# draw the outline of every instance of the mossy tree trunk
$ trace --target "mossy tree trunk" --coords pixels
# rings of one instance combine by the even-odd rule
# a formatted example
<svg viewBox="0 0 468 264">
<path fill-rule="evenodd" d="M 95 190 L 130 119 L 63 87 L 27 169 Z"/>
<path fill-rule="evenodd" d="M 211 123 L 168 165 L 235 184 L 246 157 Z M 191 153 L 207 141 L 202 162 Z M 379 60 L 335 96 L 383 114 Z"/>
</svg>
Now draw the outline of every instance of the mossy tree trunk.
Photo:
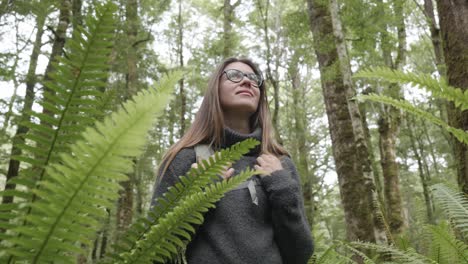
<svg viewBox="0 0 468 264">
<path fill-rule="evenodd" d="M 443 46 L 443 50 L 446 66 L 448 83 L 452 86 L 460 88 L 465 92 L 468 88 L 468 2 L 465 0 L 437 0 L 437 5 Z M 453 139 L 453 151 L 457 164 L 458 184 L 461 191 L 468 195 L 468 146 Z M 461 111 L 453 106 L 452 102 L 448 110 L 449 121 L 450 125 L 468 131 L 468 111 Z"/>
<path fill-rule="evenodd" d="M 386 207 L 386 216 L 390 230 L 393 235 L 399 235 L 403 230 L 404 224 L 402 202 L 399 183 L 400 175 L 396 152 L 398 134 L 400 129 L 401 117 L 400 110 L 394 107 L 382 104 L 378 124 L 380 158 L 384 181 L 384 190 Z M 380 2 L 380 10 L 382 17 L 389 16 L 393 18 L 394 23 L 385 23 L 381 33 L 381 38 L 382 54 L 385 65 L 393 69 L 398 69 L 403 65 L 406 52 L 406 31 L 404 21 L 403 0 L 393 0 L 390 5 L 393 9 L 392 15 L 388 14 L 391 11 L 386 8 L 387 3 Z M 391 84 L 386 87 L 384 87 L 382 93 L 393 98 L 398 99 L 402 98 L 400 87 L 395 84 Z M 393 52 L 390 33 L 392 28 L 395 28 L 397 32 L 397 50 Z M 396 57 L 391 54 L 396 53 Z"/>
<path fill-rule="evenodd" d="M 234 12 L 236 7 L 237 7 L 241 4 L 241 0 L 237 0 L 234 4 L 231 4 L 231 0 L 224 0 L 223 12 L 224 16 L 223 23 L 223 39 L 224 43 L 223 52 L 223 58 L 227 58 L 233 55 L 233 49 L 234 43 L 233 38 L 232 25 L 234 21 Z"/>
<path fill-rule="evenodd" d="M 358 149 L 353 128 L 353 123 L 349 108 L 347 96 L 347 88 L 344 83 L 340 68 L 340 61 L 337 52 L 331 16 L 329 10 L 328 1 L 320 0 L 307 0 L 310 24 L 314 39 L 315 52 L 318 59 L 322 86 L 332 143 L 333 154 L 337 173 L 346 222 L 347 236 L 349 240 L 375 241 L 373 218 L 371 208 L 369 180 L 365 175 L 358 156 Z"/>
</svg>

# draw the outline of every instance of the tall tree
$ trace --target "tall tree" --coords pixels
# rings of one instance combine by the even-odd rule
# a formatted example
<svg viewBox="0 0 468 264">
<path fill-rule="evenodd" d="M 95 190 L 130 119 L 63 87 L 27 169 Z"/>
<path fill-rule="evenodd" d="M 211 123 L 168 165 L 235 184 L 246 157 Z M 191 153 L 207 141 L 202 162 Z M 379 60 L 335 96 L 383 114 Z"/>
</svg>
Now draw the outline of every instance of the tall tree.
<svg viewBox="0 0 468 264">
<path fill-rule="evenodd" d="M 358 148 L 356 144 L 356 136 L 353 129 L 353 123 L 348 104 L 347 92 L 340 69 L 340 61 L 337 52 L 332 21 L 330 14 L 328 1 L 320 0 L 307 0 L 310 24 L 321 77 L 321 82 L 329 124 L 329 130 L 331 135 L 333 152 L 343 206 L 345 214 L 347 234 L 349 240 L 375 241 L 374 228 L 371 206 L 371 185 L 364 173 L 358 155 Z"/>
<path fill-rule="evenodd" d="M 18 175 L 20 166 L 20 161 L 15 159 L 15 156 L 21 155 L 21 149 L 17 146 L 24 144 L 25 140 L 23 136 L 29 131 L 28 127 L 22 125 L 30 120 L 30 116 L 29 112 L 31 111 L 35 96 L 35 92 L 34 89 L 37 83 L 36 70 L 40 53 L 40 49 L 42 44 L 42 38 L 44 31 L 45 22 L 47 15 L 50 10 L 47 6 L 48 5 L 39 3 L 36 10 L 36 25 L 37 29 L 30 58 L 28 69 L 25 81 L 26 83 L 26 92 L 21 113 L 21 122 L 18 123 L 15 134 L 12 141 L 11 153 L 6 178 L 7 182 Z M 10 203 L 13 201 L 13 197 L 9 196 L 4 196 L 2 203 Z M 5 186 L 5 190 L 11 189 L 15 189 L 16 185 L 12 183 L 7 183 Z"/>
<path fill-rule="evenodd" d="M 449 85 L 460 88 L 464 91 L 468 90 L 468 2 L 465 0 L 437 0 L 437 5 L 440 23 L 441 37 L 442 35 L 443 50 L 447 71 L 447 77 Z M 468 146 L 460 142 L 453 140 L 454 155 L 457 162 L 458 185 L 461 191 L 468 195 Z M 452 102 L 448 110 L 449 122 L 452 126 L 468 131 L 468 111 L 461 111 L 455 108 Z"/>
<path fill-rule="evenodd" d="M 184 50 L 184 44 L 183 40 L 184 32 L 184 26 L 182 14 L 182 0 L 179 0 L 178 7 L 179 5 L 178 19 L 177 17 L 178 23 L 178 30 L 177 47 L 177 51 L 179 59 L 179 65 L 182 69 L 184 66 L 184 58 L 183 54 Z M 181 137 L 184 135 L 185 131 L 186 120 L 185 119 L 187 102 L 186 104 L 186 97 L 184 89 L 184 77 L 179 82 L 179 87 L 180 109 L 180 125 L 179 136 Z"/>
<path fill-rule="evenodd" d="M 375 178 L 370 157 L 371 157 L 367 138 L 365 117 L 362 116 L 358 103 L 354 98 L 356 95 L 356 90 L 352 81 L 352 75 L 347 48 L 345 40 L 345 36 L 342 25 L 341 19 L 339 15 L 339 7 L 336 0 L 330 0 L 330 4 L 329 6 L 332 23 L 334 37 L 336 45 L 336 49 L 340 68 L 339 68 L 341 77 L 345 91 L 349 113 L 352 124 L 358 158 L 357 162 L 358 162 L 362 169 L 363 176 L 367 181 L 368 186 L 372 191 L 368 193 L 370 201 L 377 201 L 378 199 L 374 182 Z M 378 240 L 382 242 L 386 240 L 384 224 L 382 220 L 381 213 L 378 207 L 375 203 L 371 203 L 373 207 L 373 211 L 375 224 L 375 233 Z"/>
<path fill-rule="evenodd" d="M 396 153 L 396 146 L 401 120 L 401 115 L 400 110 L 392 106 L 382 105 L 378 124 L 380 157 L 384 181 L 384 188 L 386 207 L 386 215 L 390 230 L 395 235 L 400 234 L 404 225 L 402 203 L 400 191 L 399 180 L 400 175 L 399 170 Z M 382 17 L 391 17 L 395 24 L 385 22 L 381 29 L 381 37 L 382 55 L 385 65 L 393 69 L 400 69 L 404 63 L 406 50 L 406 31 L 404 21 L 404 12 L 403 7 L 404 1 L 400 0 L 393 0 L 390 5 L 384 1 L 379 2 L 380 10 Z M 400 86 L 396 84 L 391 84 L 387 87 L 384 87 L 383 93 L 391 97 L 398 99 L 402 98 Z M 392 50 L 393 45 L 390 34 L 396 28 L 397 36 L 397 47 L 396 56 L 391 55 L 396 52 Z M 393 15 L 386 14 L 391 12 L 390 8 L 393 9 Z"/>
<path fill-rule="evenodd" d="M 279 124 L 278 120 L 279 106 L 279 77 L 278 70 L 280 65 L 281 51 L 282 49 L 278 48 L 274 49 L 272 48 L 271 39 L 269 32 L 274 30 L 276 37 L 276 42 L 279 42 L 281 38 L 281 28 L 283 27 L 278 26 L 278 23 L 272 23 L 275 25 L 270 26 L 270 19 L 269 12 L 271 4 L 270 5 L 270 0 L 266 0 L 264 4 L 262 0 L 258 0 L 255 2 L 261 21 L 261 27 L 264 38 L 266 49 L 265 55 L 266 63 L 266 73 L 267 81 L 269 81 L 273 87 L 273 97 L 274 107 L 272 117 L 272 121 L 274 128 L 278 131 Z M 279 21 L 280 18 L 280 14 L 276 14 L 274 20 Z M 278 141 L 282 142 L 279 133 L 276 134 Z M 273 54 L 274 50 L 275 52 L 280 54 Z M 280 12 L 282 10 L 275 10 Z M 275 3 L 278 5 L 280 3 Z"/>
<path fill-rule="evenodd" d="M 224 58 L 227 58 L 233 55 L 233 50 L 235 46 L 234 39 L 235 41 L 235 36 L 233 31 L 232 28 L 235 18 L 235 8 L 239 6 L 241 4 L 241 0 L 237 0 L 235 3 L 231 4 L 231 0 L 224 0 L 223 12 L 224 16 L 223 23 L 223 38 L 224 42 L 223 55 Z"/>
<path fill-rule="evenodd" d="M 50 74 L 55 71 L 55 66 L 57 62 L 59 57 L 62 56 L 65 43 L 66 39 L 66 32 L 68 28 L 70 21 L 71 4 L 70 0 L 62 0 L 60 3 L 59 19 L 56 30 L 53 32 L 55 37 L 53 43 L 49 61 L 46 68 L 44 77 L 44 81 L 50 81 L 51 79 Z M 45 86 L 44 87 L 44 102 L 50 102 L 52 101 L 48 98 L 54 96 L 53 90 Z M 53 113 L 49 112 L 45 107 L 42 113 L 49 115 L 53 115 Z"/>
<path fill-rule="evenodd" d="M 126 28 L 125 28 L 127 40 L 126 47 L 126 62 L 127 68 L 125 84 L 126 86 L 126 94 L 125 99 L 129 99 L 138 92 L 138 77 L 137 38 L 139 21 L 138 23 L 138 0 L 126 0 L 125 10 Z M 135 170 L 129 174 L 129 180 L 121 182 L 122 189 L 119 192 L 119 198 L 117 204 L 117 219 L 116 217 L 117 238 L 121 234 L 125 232 L 132 222 L 133 214 L 133 180 L 135 177 Z M 137 164 L 135 160 L 134 165 Z"/>
</svg>

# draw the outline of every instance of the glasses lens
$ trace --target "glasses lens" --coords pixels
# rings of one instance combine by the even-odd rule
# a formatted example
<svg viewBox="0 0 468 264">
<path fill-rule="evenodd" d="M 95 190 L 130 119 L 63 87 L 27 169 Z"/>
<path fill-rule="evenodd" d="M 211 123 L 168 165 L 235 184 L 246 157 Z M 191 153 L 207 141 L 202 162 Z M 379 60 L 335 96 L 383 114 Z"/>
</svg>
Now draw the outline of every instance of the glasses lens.
<svg viewBox="0 0 468 264">
<path fill-rule="evenodd" d="M 242 72 L 234 69 L 231 69 L 226 71 L 226 76 L 227 74 L 228 79 L 234 82 L 239 82 L 243 79 L 243 75 L 244 76 Z"/>
<path fill-rule="evenodd" d="M 246 76 L 255 84 L 253 85 L 259 86 L 261 82 L 261 80 L 259 76 L 253 73 L 249 74 Z"/>
</svg>

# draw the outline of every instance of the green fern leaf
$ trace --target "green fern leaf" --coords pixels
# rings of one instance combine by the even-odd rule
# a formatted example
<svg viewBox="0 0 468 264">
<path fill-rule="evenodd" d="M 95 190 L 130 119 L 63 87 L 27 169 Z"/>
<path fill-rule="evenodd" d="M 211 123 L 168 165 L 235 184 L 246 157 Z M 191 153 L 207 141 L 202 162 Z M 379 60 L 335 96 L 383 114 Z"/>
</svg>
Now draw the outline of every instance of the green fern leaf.
<svg viewBox="0 0 468 264">
<path fill-rule="evenodd" d="M 427 226 L 431 234 L 431 257 L 440 264 L 463 263 L 468 263 L 468 246 L 461 241 L 457 240 L 453 234 L 451 233 L 446 224 L 440 224 L 437 226 Z"/>
<path fill-rule="evenodd" d="M 112 208 L 119 189 L 119 182 L 127 179 L 126 173 L 130 172 L 132 168 L 132 158 L 140 154 L 145 143 L 147 131 L 151 128 L 155 115 L 162 111 L 170 97 L 171 89 L 182 75 L 179 71 L 161 81 L 161 87 L 155 88 L 138 93 L 133 99 L 126 102 L 120 110 L 96 124 L 95 128 L 87 128 L 83 135 L 83 139 L 70 146 L 70 152 L 61 154 L 61 162 L 52 164 L 47 167 L 48 178 L 40 183 L 40 187 L 33 191 L 40 199 L 31 204 L 32 213 L 26 217 L 27 225 L 18 227 L 13 230 L 22 236 L 8 241 L 16 246 L 7 250 L 9 254 L 15 255 L 19 259 L 25 259 L 32 263 L 54 262 L 60 259 L 59 263 L 71 263 L 75 261 L 73 254 L 83 251 L 79 242 L 87 245 L 91 243 L 96 230 L 100 227 L 100 220 L 104 218 L 106 213 L 105 208 Z"/>
<path fill-rule="evenodd" d="M 160 218 L 172 210 L 178 203 L 183 198 L 198 192 L 213 181 L 219 178 L 218 176 L 225 166 L 233 163 L 239 159 L 251 149 L 260 143 L 253 139 L 248 139 L 234 145 L 228 149 L 224 149 L 216 153 L 215 156 L 205 161 L 202 161 L 197 168 L 191 168 L 186 176 L 179 177 L 180 181 L 174 186 L 170 187 L 164 196 L 157 201 L 158 206 L 149 212 L 148 218 L 142 218 L 136 221 L 126 233 L 121 240 L 116 243 L 114 251 L 110 256 L 115 261 L 120 259 L 119 254 L 131 251 L 135 249 L 137 241 L 141 240 L 146 233 L 150 230 L 151 226 L 157 225 Z M 187 233 L 181 232 L 180 236 L 191 237 Z M 151 221 L 146 220 L 151 218 Z"/>
<path fill-rule="evenodd" d="M 468 133 L 460 129 L 455 128 L 450 126 L 445 122 L 439 118 L 438 118 L 427 112 L 412 105 L 408 102 L 404 100 L 399 100 L 391 98 L 386 96 L 373 94 L 367 95 L 361 95 L 357 97 L 360 100 L 368 100 L 382 103 L 390 105 L 408 112 L 420 118 L 424 119 L 442 127 L 443 128 L 448 131 L 456 138 L 461 142 L 468 144 Z"/>
<path fill-rule="evenodd" d="M 396 263 L 421 264 L 431 263 L 432 264 L 438 264 L 430 259 L 426 257 L 415 252 L 414 250 L 402 251 L 392 246 L 384 245 L 380 245 L 372 243 L 360 242 L 351 242 L 349 245 L 357 249 L 362 249 L 371 250 L 376 252 L 386 257 L 391 259 L 391 261 L 395 261 Z"/>
<path fill-rule="evenodd" d="M 95 9 L 95 16 L 91 15 L 86 18 L 87 29 L 81 28 L 75 31 L 72 39 L 67 40 L 65 49 L 68 55 L 65 59 L 60 57 L 59 62 L 55 64 L 56 71 L 50 74 L 52 80 L 44 83 L 53 93 L 45 93 L 41 106 L 53 115 L 46 115 L 41 113 L 31 112 L 36 121 L 24 123 L 29 129 L 29 133 L 24 136 L 29 144 L 21 146 L 22 155 L 14 158 L 30 166 L 29 170 L 20 171 L 20 176 L 13 178 L 11 182 L 21 185 L 18 189 L 27 192 L 32 189 L 36 188 L 36 183 L 45 178 L 47 165 L 59 161 L 59 153 L 69 152 L 70 144 L 80 139 L 82 131 L 88 126 L 92 125 L 95 119 L 100 116 L 96 110 L 99 106 L 102 95 L 98 90 L 106 85 L 99 79 L 107 74 L 109 66 L 107 63 L 111 50 L 115 24 L 114 14 L 117 7 L 110 2 L 105 5 L 98 5 Z M 31 210 L 23 205 L 16 215 L 29 214 Z M 0 213 L 7 212 L 3 205 L 0 205 Z M 37 200 L 36 195 L 32 195 L 31 201 Z M 13 219 L 6 219 L 6 221 L 13 221 Z M 4 193 L 0 196 L 9 195 Z"/>
<path fill-rule="evenodd" d="M 436 184 L 431 187 L 435 201 L 441 206 L 455 227 L 465 238 L 468 237 L 468 199 L 466 199 L 462 193 L 457 193 L 442 184 Z"/>
<path fill-rule="evenodd" d="M 464 92 L 460 89 L 449 86 L 444 79 L 438 80 L 427 74 L 417 74 L 409 72 L 406 73 L 401 71 L 383 67 L 376 67 L 369 69 L 360 71 L 353 76 L 356 78 L 376 78 L 383 79 L 390 82 L 406 83 L 425 88 L 433 93 L 435 97 L 444 98 L 455 103 L 462 111 L 468 109 L 468 93 Z"/>
<path fill-rule="evenodd" d="M 191 225 L 200 225 L 203 221 L 203 213 L 209 209 L 214 207 L 214 203 L 223 197 L 225 193 L 233 189 L 238 185 L 249 178 L 258 173 L 258 172 L 247 169 L 235 177 L 232 177 L 228 180 L 219 181 L 211 184 L 203 190 L 185 197 L 179 201 L 178 205 L 170 212 L 161 217 L 156 225 L 150 227 L 150 231 L 140 240 L 136 244 L 136 248 L 129 252 L 121 254 L 122 261 L 116 263 L 152 263 L 153 260 L 166 260 L 178 253 L 175 245 L 184 246 L 184 242 L 179 239 L 177 235 L 180 231 L 189 232 L 193 231 L 184 228 L 184 226 Z"/>
</svg>

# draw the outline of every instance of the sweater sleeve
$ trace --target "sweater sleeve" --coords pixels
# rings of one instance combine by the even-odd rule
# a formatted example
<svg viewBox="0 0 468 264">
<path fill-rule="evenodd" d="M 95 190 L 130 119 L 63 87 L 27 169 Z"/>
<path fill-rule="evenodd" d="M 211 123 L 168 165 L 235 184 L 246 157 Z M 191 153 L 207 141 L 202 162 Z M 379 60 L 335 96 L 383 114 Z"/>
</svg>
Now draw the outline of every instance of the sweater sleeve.
<svg viewBox="0 0 468 264">
<path fill-rule="evenodd" d="M 310 228 L 305 213 L 304 205 L 299 176 L 295 166 L 289 157 L 282 158 L 283 170 L 275 171 L 269 176 L 265 176 L 260 179 L 267 194 L 272 210 L 272 219 L 276 241 L 278 246 L 284 263 L 293 264 L 305 264 L 311 256 L 313 252 L 313 243 Z"/>
</svg>

